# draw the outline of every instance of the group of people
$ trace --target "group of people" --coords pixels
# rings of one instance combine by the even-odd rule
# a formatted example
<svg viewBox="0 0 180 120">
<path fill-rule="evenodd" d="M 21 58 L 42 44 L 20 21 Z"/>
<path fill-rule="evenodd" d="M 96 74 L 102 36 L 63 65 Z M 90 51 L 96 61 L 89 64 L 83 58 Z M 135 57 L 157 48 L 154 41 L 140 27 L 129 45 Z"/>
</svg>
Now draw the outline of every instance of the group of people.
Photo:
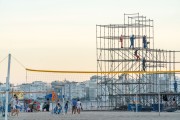
<svg viewBox="0 0 180 120">
<path fill-rule="evenodd" d="M 76 111 L 79 115 L 80 113 L 80 112 L 82 109 L 82 105 L 80 100 L 78 99 L 72 99 L 72 104 L 71 102 L 72 106 L 72 114 L 76 114 Z M 60 101 L 61 100 L 57 100 L 55 108 L 53 110 L 55 111 L 52 111 L 56 114 L 60 114 L 63 108 L 63 106 L 61 106 Z M 67 114 L 69 106 L 69 101 L 66 101 L 65 105 L 64 103 L 64 113 Z"/>
<path fill-rule="evenodd" d="M 12 99 L 10 104 L 11 106 L 11 116 L 15 116 L 17 115 L 18 117 L 19 111 L 18 107 L 19 105 L 19 101 L 17 95 L 15 94 Z M 82 104 L 80 100 L 78 99 L 72 99 L 72 104 L 71 102 L 72 106 L 72 114 L 76 114 L 76 111 L 79 115 L 82 109 Z M 53 110 L 55 111 L 52 111 L 56 114 L 60 114 L 63 108 L 60 103 L 60 100 L 57 100 L 55 108 Z M 47 110 L 45 111 L 49 111 L 50 105 L 50 101 L 48 98 L 45 103 L 44 101 L 44 105 L 42 107 L 42 111 Z M 64 103 L 64 113 L 67 114 L 68 110 L 69 106 L 68 108 L 69 101 L 66 101 L 65 105 Z"/>
<path fill-rule="evenodd" d="M 146 49 L 148 44 L 151 42 L 147 42 L 147 37 L 145 34 L 142 38 L 143 48 L 145 48 Z M 133 48 L 134 50 L 134 41 L 136 38 L 133 34 L 130 38 L 130 48 Z M 145 71 L 146 69 L 146 61 L 145 57 L 143 57 L 142 62 L 142 70 Z M 136 58 L 136 60 L 140 60 L 140 56 L 138 54 L 138 49 L 135 49 L 134 54 L 134 55 Z M 123 48 L 123 35 L 120 36 L 121 48 Z"/>
<path fill-rule="evenodd" d="M 60 103 L 60 100 L 57 100 L 56 105 L 54 109 L 54 113 L 56 114 L 60 114 L 62 110 L 62 107 Z M 68 104 L 69 102 L 67 100 L 64 106 L 64 113 L 67 114 L 68 108 Z"/>
<path fill-rule="evenodd" d="M 36 101 L 35 101 L 28 103 L 24 102 L 24 110 L 25 112 L 29 112 L 40 111 L 40 103 Z"/>
<path fill-rule="evenodd" d="M 60 103 L 60 100 L 57 100 L 56 105 L 54 109 L 54 113 L 56 114 L 60 114 L 62 109 L 62 107 Z"/>
<path fill-rule="evenodd" d="M 147 42 L 147 36 L 145 34 L 142 38 L 143 48 L 145 48 L 146 49 L 148 44 L 151 42 Z M 131 36 L 130 37 L 130 48 L 134 48 L 134 41 L 136 38 L 134 34 Z M 124 39 L 122 34 L 120 37 L 121 48 L 123 48 L 123 39 Z"/>
<path fill-rule="evenodd" d="M 73 99 L 72 102 L 72 114 L 76 114 L 76 110 L 79 115 L 80 113 L 80 112 L 82 109 L 82 105 L 79 99 L 75 100 L 77 99 Z"/>
<path fill-rule="evenodd" d="M 76 111 L 79 115 L 82 109 L 82 104 L 80 100 L 78 99 L 72 99 L 72 104 L 71 102 L 72 106 L 72 114 L 76 114 Z M 60 114 L 63 108 L 60 103 L 60 100 L 57 100 L 56 105 L 53 112 L 56 114 Z M 64 113 L 67 114 L 68 110 L 69 106 L 68 108 L 69 102 L 70 101 L 66 101 L 65 105 L 64 106 Z"/>
</svg>

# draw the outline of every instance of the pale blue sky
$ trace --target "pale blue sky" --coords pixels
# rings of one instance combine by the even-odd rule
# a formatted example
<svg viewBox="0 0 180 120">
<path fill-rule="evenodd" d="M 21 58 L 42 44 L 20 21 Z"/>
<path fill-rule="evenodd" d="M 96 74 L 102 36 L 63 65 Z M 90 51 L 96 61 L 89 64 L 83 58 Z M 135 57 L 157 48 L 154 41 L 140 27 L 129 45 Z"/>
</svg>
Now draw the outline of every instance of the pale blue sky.
<svg viewBox="0 0 180 120">
<path fill-rule="evenodd" d="M 0 0 L 0 59 L 4 58 L 10 52 L 26 66 L 30 68 L 39 69 L 73 70 L 96 70 L 96 41 L 95 37 L 96 28 L 96 24 L 111 24 L 115 23 L 119 24 L 123 23 L 123 13 L 139 13 L 148 17 L 155 21 L 155 47 L 159 47 L 165 49 L 180 50 L 180 41 L 179 37 L 180 33 L 180 0 Z"/>
</svg>

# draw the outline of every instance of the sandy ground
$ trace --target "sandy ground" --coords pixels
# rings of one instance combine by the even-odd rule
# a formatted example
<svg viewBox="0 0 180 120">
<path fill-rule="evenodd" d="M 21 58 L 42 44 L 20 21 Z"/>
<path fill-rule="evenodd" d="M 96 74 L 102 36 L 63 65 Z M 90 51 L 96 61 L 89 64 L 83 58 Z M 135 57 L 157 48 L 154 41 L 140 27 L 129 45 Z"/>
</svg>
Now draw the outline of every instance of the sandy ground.
<svg viewBox="0 0 180 120">
<path fill-rule="evenodd" d="M 43 112 L 25 113 L 20 113 L 19 116 L 11 116 L 7 119 L 10 120 L 180 120 L 180 111 L 172 112 L 162 112 L 159 117 L 159 113 L 157 112 L 137 112 L 139 113 L 133 112 L 113 112 L 101 111 L 95 112 L 97 111 L 90 111 L 88 112 L 81 112 L 81 114 L 76 114 L 72 115 L 70 112 L 66 115 L 60 114 L 61 115 L 53 114 L 49 113 L 51 112 Z M 2 117 L 0 117 L 0 120 L 4 120 L 4 118 Z"/>
</svg>

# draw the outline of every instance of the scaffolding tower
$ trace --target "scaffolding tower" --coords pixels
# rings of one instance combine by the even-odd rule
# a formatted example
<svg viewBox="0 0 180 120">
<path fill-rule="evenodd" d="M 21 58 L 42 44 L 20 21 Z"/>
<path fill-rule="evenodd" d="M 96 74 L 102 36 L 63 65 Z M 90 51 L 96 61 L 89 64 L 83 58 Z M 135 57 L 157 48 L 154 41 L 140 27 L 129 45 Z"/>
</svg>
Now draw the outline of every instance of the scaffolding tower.
<svg viewBox="0 0 180 120">
<path fill-rule="evenodd" d="M 175 56 L 178 51 L 176 51 L 157 49 L 154 48 L 154 21 L 150 19 L 145 16 L 140 15 L 141 14 L 137 13 L 133 14 L 124 14 L 124 23 L 122 24 L 96 25 L 96 41 L 97 63 L 97 71 L 101 73 L 96 74 L 101 77 L 97 81 L 98 88 L 97 93 L 98 109 L 105 109 L 109 110 L 136 102 L 143 105 L 149 105 L 153 103 L 158 103 L 158 92 L 162 93 L 161 94 L 161 103 L 163 100 L 163 96 L 167 96 L 169 100 L 173 100 L 175 98 L 180 106 L 180 93 L 175 93 L 171 91 L 172 80 L 175 80 L 175 73 L 155 74 L 151 74 L 147 73 L 141 74 L 137 73 L 123 74 L 117 73 L 117 71 L 162 71 L 160 70 L 170 71 L 175 70 L 177 62 Z M 103 73 L 104 72 L 113 72 L 111 73 Z"/>
</svg>

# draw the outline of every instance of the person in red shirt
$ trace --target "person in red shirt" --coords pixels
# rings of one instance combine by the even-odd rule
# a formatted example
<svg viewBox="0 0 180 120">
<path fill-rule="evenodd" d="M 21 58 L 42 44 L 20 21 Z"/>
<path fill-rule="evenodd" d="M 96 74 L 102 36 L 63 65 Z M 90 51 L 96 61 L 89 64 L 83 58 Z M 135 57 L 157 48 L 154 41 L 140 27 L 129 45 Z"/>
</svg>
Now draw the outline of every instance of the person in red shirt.
<svg viewBox="0 0 180 120">
<path fill-rule="evenodd" d="M 137 53 L 138 50 L 136 49 L 134 53 L 134 55 L 136 58 L 136 60 L 140 60 L 140 57 Z"/>
<path fill-rule="evenodd" d="M 121 48 L 123 48 L 123 36 L 122 35 L 120 36 Z"/>
</svg>

